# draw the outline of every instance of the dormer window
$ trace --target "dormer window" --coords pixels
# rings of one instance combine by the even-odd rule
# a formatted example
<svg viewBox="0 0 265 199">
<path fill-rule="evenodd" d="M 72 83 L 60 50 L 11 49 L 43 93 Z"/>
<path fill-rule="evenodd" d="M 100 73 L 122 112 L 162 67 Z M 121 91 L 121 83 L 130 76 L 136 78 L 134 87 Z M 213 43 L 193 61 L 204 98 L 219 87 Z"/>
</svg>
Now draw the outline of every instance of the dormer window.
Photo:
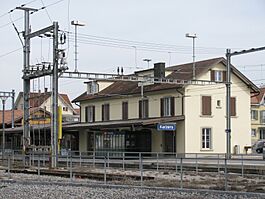
<svg viewBox="0 0 265 199">
<path fill-rule="evenodd" d="M 212 70 L 211 73 L 211 81 L 220 82 L 225 82 L 226 80 L 226 71 L 216 70 Z"/>
<path fill-rule="evenodd" d="M 99 87 L 97 82 L 93 81 L 88 83 L 87 84 L 87 94 L 93 94 L 98 93 Z"/>
</svg>

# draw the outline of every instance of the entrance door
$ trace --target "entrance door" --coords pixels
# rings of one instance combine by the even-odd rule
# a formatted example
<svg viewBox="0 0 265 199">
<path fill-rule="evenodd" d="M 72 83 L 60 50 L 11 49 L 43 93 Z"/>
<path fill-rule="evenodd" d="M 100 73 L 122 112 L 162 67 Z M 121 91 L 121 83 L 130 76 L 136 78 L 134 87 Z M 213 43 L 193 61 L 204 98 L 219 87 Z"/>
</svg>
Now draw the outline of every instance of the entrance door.
<svg viewBox="0 0 265 199">
<path fill-rule="evenodd" d="M 163 150 L 165 152 L 169 152 L 174 153 L 176 152 L 175 135 L 175 131 L 164 131 L 163 134 L 164 139 Z"/>
</svg>

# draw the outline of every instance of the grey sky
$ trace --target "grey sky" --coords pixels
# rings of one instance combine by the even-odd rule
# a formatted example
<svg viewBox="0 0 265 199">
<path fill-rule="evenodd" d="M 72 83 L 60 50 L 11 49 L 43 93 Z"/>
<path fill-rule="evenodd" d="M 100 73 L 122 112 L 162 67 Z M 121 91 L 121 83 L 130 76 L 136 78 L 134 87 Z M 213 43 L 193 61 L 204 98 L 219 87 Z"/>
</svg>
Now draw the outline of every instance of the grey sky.
<svg viewBox="0 0 265 199">
<path fill-rule="evenodd" d="M 70 2 L 69 20 L 81 20 L 87 26 L 79 28 L 79 33 L 128 40 L 168 44 L 179 46 L 184 46 L 185 51 L 176 53 L 143 51 L 137 48 L 137 65 L 146 68 L 147 64 L 142 61 L 143 57 L 152 59 L 152 63 L 162 61 L 172 65 L 192 61 L 191 47 L 192 41 L 184 36 L 186 32 L 197 33 L 196 46 L 203 47 L 203 54 L 197 52 L 196 59 L 198 60 L 221 56 L 225 56 L 225 49 L 229 47 L 233 49 L 237 48 L 242 49 L 265 46 L 265 28 L 264 24 L 265 14 L 265 0 L 259 0 L 173 0 L 65 0 L 53 6 L 49 6 L 47 10 L 52 20 L 59 22 L 60 29 L 74 31 L 73 27 L 69 26 L 68 15 L 68 3 Z M 135 47 L 126 49 L 84 44 L 84 42 L 79 44 L 79 71 L 112 73 L 118 66 L 123 66 L 126 73 L 130 73 L 135 65 Z M 19 40 L 11 24 L 3 26 L 11 21 L 9 15 L 0 17 L 0 79 L 2 91 L 8 91 L 13 88 L 17 91 L 22 91 L 22 49 L 6 56 L 1 55 L 21 47 Z M 236 57 L 231 60 L 234 65 L 240 65 L 239 69 L 251 79 L 259 85 L 263 82 L 265 66 L 259 64 L 265 64 L 265 51 L 253 54 Z M 33 39 L 32 45 L 31 65 L 41 61 L 46 61 L 52 56 L 48 52 L 48 39 Z M 83 81 L 65 80 L 60 80 L 59 91 L 68 93 L 72 100 L 85 90 Z M 31 15 L 32 30 L 35 31 L 51 24 L 46 12 L 43 10 Z M 0 16 L 15 7 L 31 0 L 13 0 L 1 1 Z M 74 57 L 73 50 L 74 43 L 71 42 L 68 57 L 70 70 L 74 69 L 73 61 Z M 27 6 L 38 8 L 42 7 L 42 0 L 37 0 Z M 13 20 L 23 16 L 23 11 L 14 11 L 11 16 Z M 14 22 L 19 31 L 23 31 L 23 19 Z M 35 90 L 43 89 L 44 80 L 40 79 L 40 87 L 35 80 Z M 59 0 L 43 0 L 44 5 L 49 5 Z M 45 79 L 45 86 L 49 87 L 48 78 Z M 245 67 L 241 65 L 258 65 Z"/>
</svg>

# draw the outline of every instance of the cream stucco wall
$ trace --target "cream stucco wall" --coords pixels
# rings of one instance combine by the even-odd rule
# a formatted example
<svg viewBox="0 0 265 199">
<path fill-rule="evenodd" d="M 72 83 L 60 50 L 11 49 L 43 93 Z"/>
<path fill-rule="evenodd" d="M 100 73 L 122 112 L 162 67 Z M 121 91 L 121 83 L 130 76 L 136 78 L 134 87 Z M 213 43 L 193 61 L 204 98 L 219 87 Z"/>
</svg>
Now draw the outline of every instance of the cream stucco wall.
<svg viewBox="0 0 265 199">
<path fill-rule="evenodd" d="M 65 111 L 63 109 L 62 114 L 65 115 L 73 115 L 73 111 L 72 108 L 69 107 L 70 106 L 66 104 L 61 98 L 60 96 L 58 99 L 58 106 L 64 107 L 68 107 L 68 109 L 69 110 Z M 44 109 L 45 106 L 46 108 L 46 110 L 50 112 L 52 112 L 51 108 L 52 100 L 51 102 L 52 98 L 50 96 L 40 107 Z"/>
<path fill-rule="evenodd" d="M 81 116 L 82 122 L 85 122 L 85 107 L 87 106 L 91 106 L 91 105 L 95 106 L 95 120 L 98 121 L 102 121 L 102 116 L 101 118 L 102 110 L 102 104 L 106 104 L 109 103 L 110 105 L 110 120 L 121 120 L 122 118 L 122 102 L 124 101 L 128 101 L 128 115 L 129 119 L 135 119 L 139 118 L 139 101 L 141 98 L 141 96 L 127 96 L 129 97 L 114 98 L 91 100 L 88 102 L 81 102 Z M 175 97 L 175 115 L 181 115 L 182 113 L 182 99 L 180 94 L 174 89 L 170 90 L 166 90 L 161 92 L 151 93 L 153 94 L 147 93 L 145 94 L 147 97 L 149 101 L 149 117 L 160 117 L 160 98 L 165 97 Z"/>
<path fill-rule="evenodd" d="M 226 135 L 225 131 L 226 125 L 226 111 L 225 84 L 220 84 L 205 87 L 197 86 L 190 86 L 186 87 L 185 94 L 185 152 L 188 153 L 203 152 L 222 153 L 226 153 Z M 231 118 L 231 152 L 234 152 L 233 148 L 236 144 L 240 146 L 240 153 L 244 152 L 244 146 L 248 146 L 251 144 L 250 127 L 250 89 L 239 79 L 234 75 L 232 75 L 231 97 L 236 97 L 236 116 Z M 204 127 L 212 128 L 212 150 L 201 150 L 201 132 Z M 211 96 L 212 100 L 212 116 L 201 116 L 201 95 Z M 210 71 L 204 75 L 199 79 L 210 80 Z M 215 67 L 215 69 L 224 70 L 224 66 L 220 64 Z M 221 106 L 217 108 L 217 100 L 221 100 Z"/>
</svg>

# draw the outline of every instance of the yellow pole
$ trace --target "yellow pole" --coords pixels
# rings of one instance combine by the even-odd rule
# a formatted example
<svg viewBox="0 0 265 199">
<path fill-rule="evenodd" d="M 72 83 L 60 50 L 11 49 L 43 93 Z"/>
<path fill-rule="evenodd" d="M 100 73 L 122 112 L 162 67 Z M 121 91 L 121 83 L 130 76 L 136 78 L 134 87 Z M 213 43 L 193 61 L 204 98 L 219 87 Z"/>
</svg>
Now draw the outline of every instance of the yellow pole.
<svg viewBox="0 0 265 199">
<path fill-rule="evenodd" d="M 58 153 L 60 153 L 61 148 L 60 148 L 62 137 L 62 107 L 60 106 L 58 106 Z"/>
</svg>

